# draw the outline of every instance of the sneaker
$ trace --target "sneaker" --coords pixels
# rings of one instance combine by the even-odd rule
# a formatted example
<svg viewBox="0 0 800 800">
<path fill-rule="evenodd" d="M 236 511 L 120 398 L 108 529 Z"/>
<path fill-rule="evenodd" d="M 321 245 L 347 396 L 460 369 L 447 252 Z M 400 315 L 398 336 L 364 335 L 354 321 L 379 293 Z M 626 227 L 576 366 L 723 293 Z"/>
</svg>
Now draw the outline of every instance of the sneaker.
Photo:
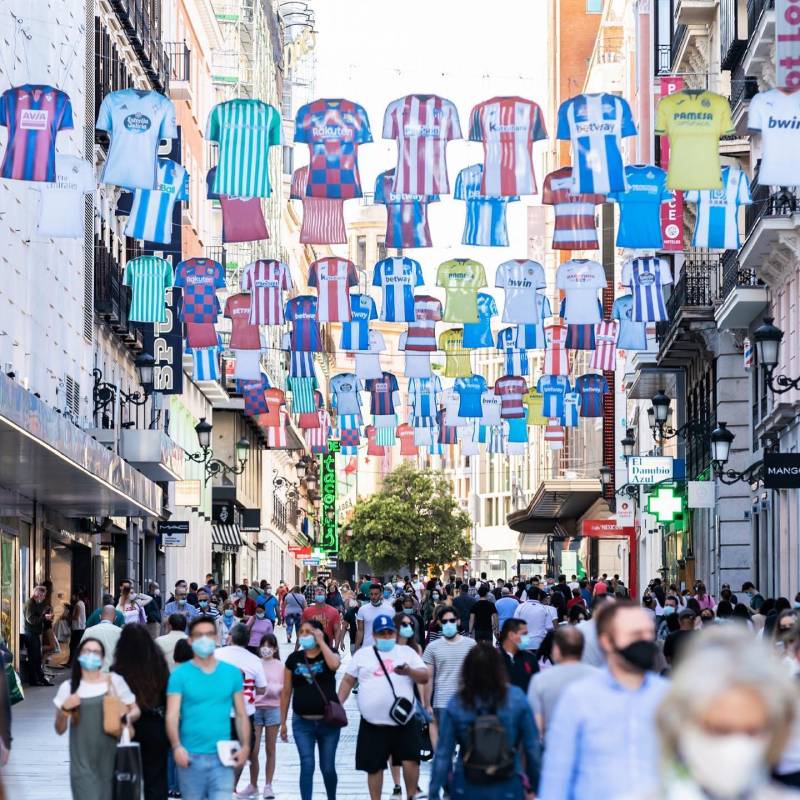
<svg viewBox="0 0 800 800">
<path fill-rule="evenodd" d="M 391 797 L 394 798 L 401 798 L 402 796 L 402 789 L 400 785 L 395 785 L 393 789 Z"/>
<path fill-rule="evenodd" d="M 257 796 L 258 790 L 256 786 L 250 784 L 241 790 L 237 790 L 235 793 L 237 797 L 242 798 L 251 798 Z"/>
<path fill-rule="evenodd" d="M 275 800 L 275 795 L 271 784 L 265 784 L 263 792 L 263 796 L 264 800 Z"/>
</svg>

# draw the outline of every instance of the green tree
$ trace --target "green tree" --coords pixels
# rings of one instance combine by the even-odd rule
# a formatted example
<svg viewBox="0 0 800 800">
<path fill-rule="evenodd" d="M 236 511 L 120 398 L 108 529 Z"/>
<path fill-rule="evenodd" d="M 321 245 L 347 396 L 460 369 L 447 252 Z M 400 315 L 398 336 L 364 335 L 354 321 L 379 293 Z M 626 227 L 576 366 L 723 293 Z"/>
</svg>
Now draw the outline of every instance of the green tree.
<svg viewBox="0 0 800 800">
<path fill-rule="evenodd" d="M 385 571 L 405 565 L 414 570 L 423 570 L 430 567 L 436 571 L 440 565 L 470 556 L 469 530 L 472 520 L 458 505 L 450 485 L 442 473 L 427 469 L 421 471 L 407 463 L 400 466 L 387 476 L 380 491 L 358 502 L 351 520 L 352 536 L 344 542 L 340 556 L 346 560 L 366 560 L 376 571 Z"/>
</svg>

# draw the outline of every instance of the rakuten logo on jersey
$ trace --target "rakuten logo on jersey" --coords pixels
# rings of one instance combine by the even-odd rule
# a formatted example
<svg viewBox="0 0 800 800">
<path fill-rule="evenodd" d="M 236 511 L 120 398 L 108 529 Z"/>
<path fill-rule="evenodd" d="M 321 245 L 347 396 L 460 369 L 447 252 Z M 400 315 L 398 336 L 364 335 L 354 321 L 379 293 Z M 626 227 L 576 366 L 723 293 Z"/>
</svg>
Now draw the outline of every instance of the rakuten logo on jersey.
<svg viewBox="0 0 800 800">
<path fill-rule="evenodd" d="M 20 128 L 26 130 L 46 130 L 48 123 L 48 111 L 44 110 L 26 109 L 22 109 L 20 113 Z"/>
<path fill-rule="evenodd" d="M 315 137 L 324 138 L 352 138 L 354 132 L 347 127 L 339 126 L 320 125 L 312 127 L 312 133 Z"/>
<path fill-rule="evenodd" d="M 213 274 L 211 275 L 190 275 L 186 277 L 186 283 L 189 285 L 208 285 L 212 283 L 214 278 Z"/>
<path fill-rule="evenodd" d="M 133 133 L 143 133 L 150 129 L 152 123 L 150 119 L 144 114 L 137 112 L 126 117 L 124 121 L 124 125 L 127 130 Z"/>
</svg>

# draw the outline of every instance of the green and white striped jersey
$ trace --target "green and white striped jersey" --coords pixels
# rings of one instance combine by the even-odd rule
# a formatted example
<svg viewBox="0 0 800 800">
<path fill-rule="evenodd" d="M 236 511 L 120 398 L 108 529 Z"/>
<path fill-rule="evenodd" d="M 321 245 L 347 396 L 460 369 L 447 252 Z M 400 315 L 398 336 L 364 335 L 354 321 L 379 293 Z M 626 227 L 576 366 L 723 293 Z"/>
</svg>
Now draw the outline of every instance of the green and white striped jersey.
<svg viewBox="0 0 800 800">
<path fill-rule="evenodd" d="M 206 134 L 206 140 L 218 142 L 219 148 L 219 158 L 213 188 L 216 194 L 234 197 L 269 197 L 271 193 L 268 165 L 269 146 L 282 144 L 282 132 L 280 114 L 274 107 L 261 100 L 249 99 L 233 99 L 216 105 L 210 112 Z"/>
<path fill-rule="evenodd" d="M 153 256 L 140 256 L 128 262 L 125 268 L 123 284 L 132 288 L 132 296 L 129 320 L 139 322 L 166 322 L 165 290 L 173 286 L 173 269 L 171 263 L 159 257 Z"/>
</svg>

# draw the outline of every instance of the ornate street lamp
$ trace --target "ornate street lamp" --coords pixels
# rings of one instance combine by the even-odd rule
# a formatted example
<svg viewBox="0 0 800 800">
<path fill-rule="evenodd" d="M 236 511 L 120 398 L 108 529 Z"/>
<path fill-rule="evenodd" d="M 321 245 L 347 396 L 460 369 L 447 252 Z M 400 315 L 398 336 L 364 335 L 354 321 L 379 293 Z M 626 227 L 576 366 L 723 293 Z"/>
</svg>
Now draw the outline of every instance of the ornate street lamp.
<svg viewBox="0 0 800 800">
<path fill-rule="evenodd" d="M 786 375 L 773 376 L 779 360 L 780 347 L 784 333 L 774 325 L 772 316 L 763 317 L 763 323 L 753 333 L 758 363 L 765 371 L 766 384 L 774 394 L 782 394 L 792 390 L 800 388 L 800 378 L 791 378 Z"/>
</svg>

